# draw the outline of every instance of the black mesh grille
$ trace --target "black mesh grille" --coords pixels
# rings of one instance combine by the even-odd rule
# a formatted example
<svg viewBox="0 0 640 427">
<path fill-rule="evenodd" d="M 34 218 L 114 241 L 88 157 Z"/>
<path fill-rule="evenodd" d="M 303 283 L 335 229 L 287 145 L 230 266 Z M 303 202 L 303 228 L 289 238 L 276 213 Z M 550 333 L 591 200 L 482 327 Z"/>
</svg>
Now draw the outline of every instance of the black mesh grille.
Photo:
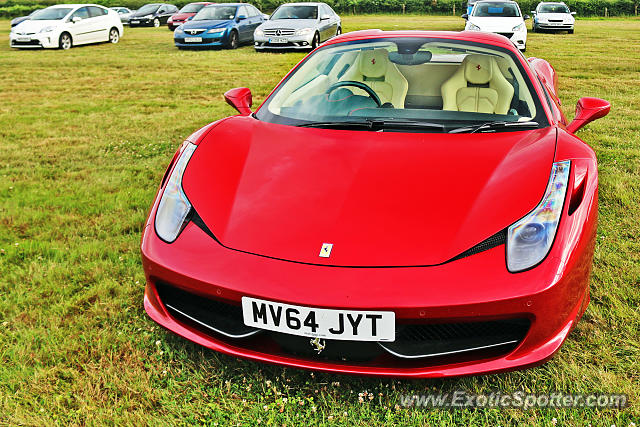
<svg viewBox="0 0 640 427">
<path fill-rule="evenodd" d="M 36 39 L 32 39 L 34 40 L 26 41 L 18 41 L 16 40 L 12 41 L 12 45 L 19 46 L 40 46 L 40 41 Z"/>
<path fill-rule="evenodd" d="M 506 243 L 507 235 L 507 230 L 505 229 L 495 234 L 471 248 L 458 255 L 449 261 L 453 261 L 473 255 L 493 248 L 502 245 Z"/>
<path fill-rule="evenodd" d="M 511 38 L 513 35 L 513 33 L 496 33 L 499 34 L 508 38 Z"/>
</svg>

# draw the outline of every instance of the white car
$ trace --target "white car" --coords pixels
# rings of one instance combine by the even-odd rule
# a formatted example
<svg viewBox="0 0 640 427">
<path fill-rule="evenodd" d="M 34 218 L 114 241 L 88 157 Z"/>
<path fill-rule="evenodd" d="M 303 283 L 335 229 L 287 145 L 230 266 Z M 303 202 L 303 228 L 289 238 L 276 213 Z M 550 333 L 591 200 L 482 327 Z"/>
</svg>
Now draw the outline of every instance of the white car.
<svg viewBox="0 0 640 427">
<path fill-rule="evenodd" d="M 542 30 L 562 31 L 566 31 L 570 34 L 574 34 L 574 28 L 575 20 L 574 16 L 577 12 L 571 12 L 565 3 L 561 2 L 541 2 L 532 13 L 534 15 L 532 28 L 535 33 Z"/>
<path fill-rule="evenodd" d="M 123 33 L 123 27 L 117 12 L 94 4 L 60 4 L 43 9 L 35 13 L 30 19 L 19 24 L 11 29 L 10 38 L 10 46 L 16 48 L 53 48 L 68 49 L 75 45 L 99 42 L 106 42 L 117 43 Z"/>
<path fill-rule="evenodd" d="M 110 7 L 109 9 L 113 10 L 117 12 L 123 25 L 128 25 L 131 15 L 136 12 L 135 11 L 125 7 Z"/>
<path fill-rule="evenodd" d="M 465 30 L 489 32 L 499 34 L 508 38 L 522 51 L 526 51 L 527 29 L 525 20 L 530 18 L 527 14 L 523 16 L 517 3 L 513 1 L 496 1 L 477 1 L 474 5 L 470 15 L 465 14 L 461 16 L 467 20 Z"/>
<path fill-rule="evenodd" d="M 258 26 L 254 32 L 254 46 L 256 50 L 275 49 L 314 49 L 322 42 L 341 33 L 341 19 L 330 6 L 324 3 L 306 2 L 302 3 L 290 3 L 281 5 L 270 15 L 269 20 Z"/>
</svg>

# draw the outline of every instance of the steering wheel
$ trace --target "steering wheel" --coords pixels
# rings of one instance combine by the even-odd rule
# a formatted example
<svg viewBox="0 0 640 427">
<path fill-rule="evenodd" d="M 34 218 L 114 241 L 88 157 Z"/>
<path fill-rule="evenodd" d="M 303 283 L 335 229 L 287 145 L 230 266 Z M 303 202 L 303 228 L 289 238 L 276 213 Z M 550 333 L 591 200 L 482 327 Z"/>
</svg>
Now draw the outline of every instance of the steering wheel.
<svg viewBox="0 0 640 427">
<path fill-rule="evenodd" d="M 326 93 L 328 97 L 332 92 L 341 87 L 350 86 L 356 87 L 365 91 L 370 98 L 372 98 L 377 105 L 377 107 L 381 107 L 382 103 L 379 97 L 376 92 L 363 82 L 346 80 L 344 81 L 339 81 L 333 84 L 328 88 Z"/>
</svg>

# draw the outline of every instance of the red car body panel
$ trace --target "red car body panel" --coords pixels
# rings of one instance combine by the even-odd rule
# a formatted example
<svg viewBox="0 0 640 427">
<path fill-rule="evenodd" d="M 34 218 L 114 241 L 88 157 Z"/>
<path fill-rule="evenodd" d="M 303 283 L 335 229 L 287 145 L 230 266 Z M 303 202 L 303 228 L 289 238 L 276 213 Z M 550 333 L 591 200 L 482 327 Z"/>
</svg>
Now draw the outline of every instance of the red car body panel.
<svg viewBox="0 0 640 427">
<path fill-rule="evenodd" d="M 147 282 L 144 301 L 146 311 L 154 321 L 185 338 L 222 353 L 270 363 L 339 373 L 416 377 L 439 377 L 491 373 L 533 366 L 546 361 L 558 350 L 590 301 L 588 287 L 597 226 L 598 190 L 597 164 L 594 151 L 556 120 L 558 106 L 542 102 L 551 125 L 543 129 L 507 133 L 462 135 L 383 133 L 302 128 L 264 123 L 250 117 L 227 118 L 207 125 L 186 140 L 199 146 L 183 175 L 183 190 L 217 240 L 190 221 L 174 243 L 165 243 L 154 232 L 154 219 L 163 188 L 159 189 L 143 232 L 141 250 Z M 517 318 L 527 318 L 532 323 L 522 342 L 506 354 L 475 358 L 407 360 L 388 356 L 365 363 L 341 362 L 293 356 L 259 339 L 239 341 L 208 333 L 170 314 L 156 291 L 160 281 L 200 296 L 237 306 L 243 296 L 311 307 L 394 311 L 398 325 Z M 533 269 L 513 274 L 506 269 L 504 244 L 452 262 L 448 260 L 521 218 L 537 205 L 543 195 L 553 161 L 571 160 L 568 189 L 554 244 L 545 259 Z M 481 33 L 432 33 L 367 31 L 344 35 L 328 42 L 388 36 L 417 36 L 470 39 L 505 47 L 522 56 L 505 37 Z M 329 262 L 317 257 L 322 242 L 333 241 L 337 248 Z M 525 66 L 541 99 L 545 96 L 533 68 Z M 380 241 L 382 250 L 365 250 Z M 362 268 L 335 266 L 369 266 Z"/>
<path fill-rule="evenodd" d="M 435 265 L 446 261 L 518 220 L 536 206 L 545 191 L 555 150 L 556 130 L 551 127 L 533 131 L 478 135 L 472 139 L 464 133 L 443 138 L 430 133 L 404 134 L 399 138 L 397 133 L 361 133 L 354 136 L 352 131 L 298 128 L 261 122 L 251 117 L 234 117 L 216 126 L 216 138 L 199 148 L 183 177 L 183 190 L 220 243 L 231 248 L 287 260 L 345 266 L 386 266 Z M 318 253 L 323 242 L 332 242 L 335 248 L 330 259 L 318 259 Z M 304 142 L 314 140 L 312 147 Z M 292 212 L 298 220 L 291 221 Z"/>
<path fill-rule="evenodd" d="M 180 25 L 187 21 L 187 19 L 196 15 L 196 13 L 183 13 L 179 12 L 174 14 L 168 19 L 167 24 L 170 29 L 174 29 Z M 208 2 L 195 2 L 191 4 L 197 4 L 210 5 L 216 3 Z"/>
</svg>

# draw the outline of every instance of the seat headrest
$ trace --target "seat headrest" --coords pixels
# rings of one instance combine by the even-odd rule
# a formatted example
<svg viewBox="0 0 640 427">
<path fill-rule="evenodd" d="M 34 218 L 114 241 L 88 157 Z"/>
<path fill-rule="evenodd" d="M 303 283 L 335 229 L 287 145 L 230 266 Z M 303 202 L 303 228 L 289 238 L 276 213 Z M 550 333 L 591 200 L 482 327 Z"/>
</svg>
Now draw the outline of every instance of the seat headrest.
<svg viewBox="0 0 640 427">
<path fill-rule="evenodd" d="M 360 53 L 360 71 L 365 77 L 376 78 L 384 76 L 386 72 L 388 64 L 388 51 L 385 49 L 375 49 L 371 50 L 365 50 Z"/>
<path fill-rule="evenodd" d="M 464 76 L 467 81 L 473 84 L 486 84 L 492 79 L 493 65 L 493 58 L 486 55 L 477 55 L 473 54 L 465 57 L 463 61 L 464 67 Z"/>
</svg>

